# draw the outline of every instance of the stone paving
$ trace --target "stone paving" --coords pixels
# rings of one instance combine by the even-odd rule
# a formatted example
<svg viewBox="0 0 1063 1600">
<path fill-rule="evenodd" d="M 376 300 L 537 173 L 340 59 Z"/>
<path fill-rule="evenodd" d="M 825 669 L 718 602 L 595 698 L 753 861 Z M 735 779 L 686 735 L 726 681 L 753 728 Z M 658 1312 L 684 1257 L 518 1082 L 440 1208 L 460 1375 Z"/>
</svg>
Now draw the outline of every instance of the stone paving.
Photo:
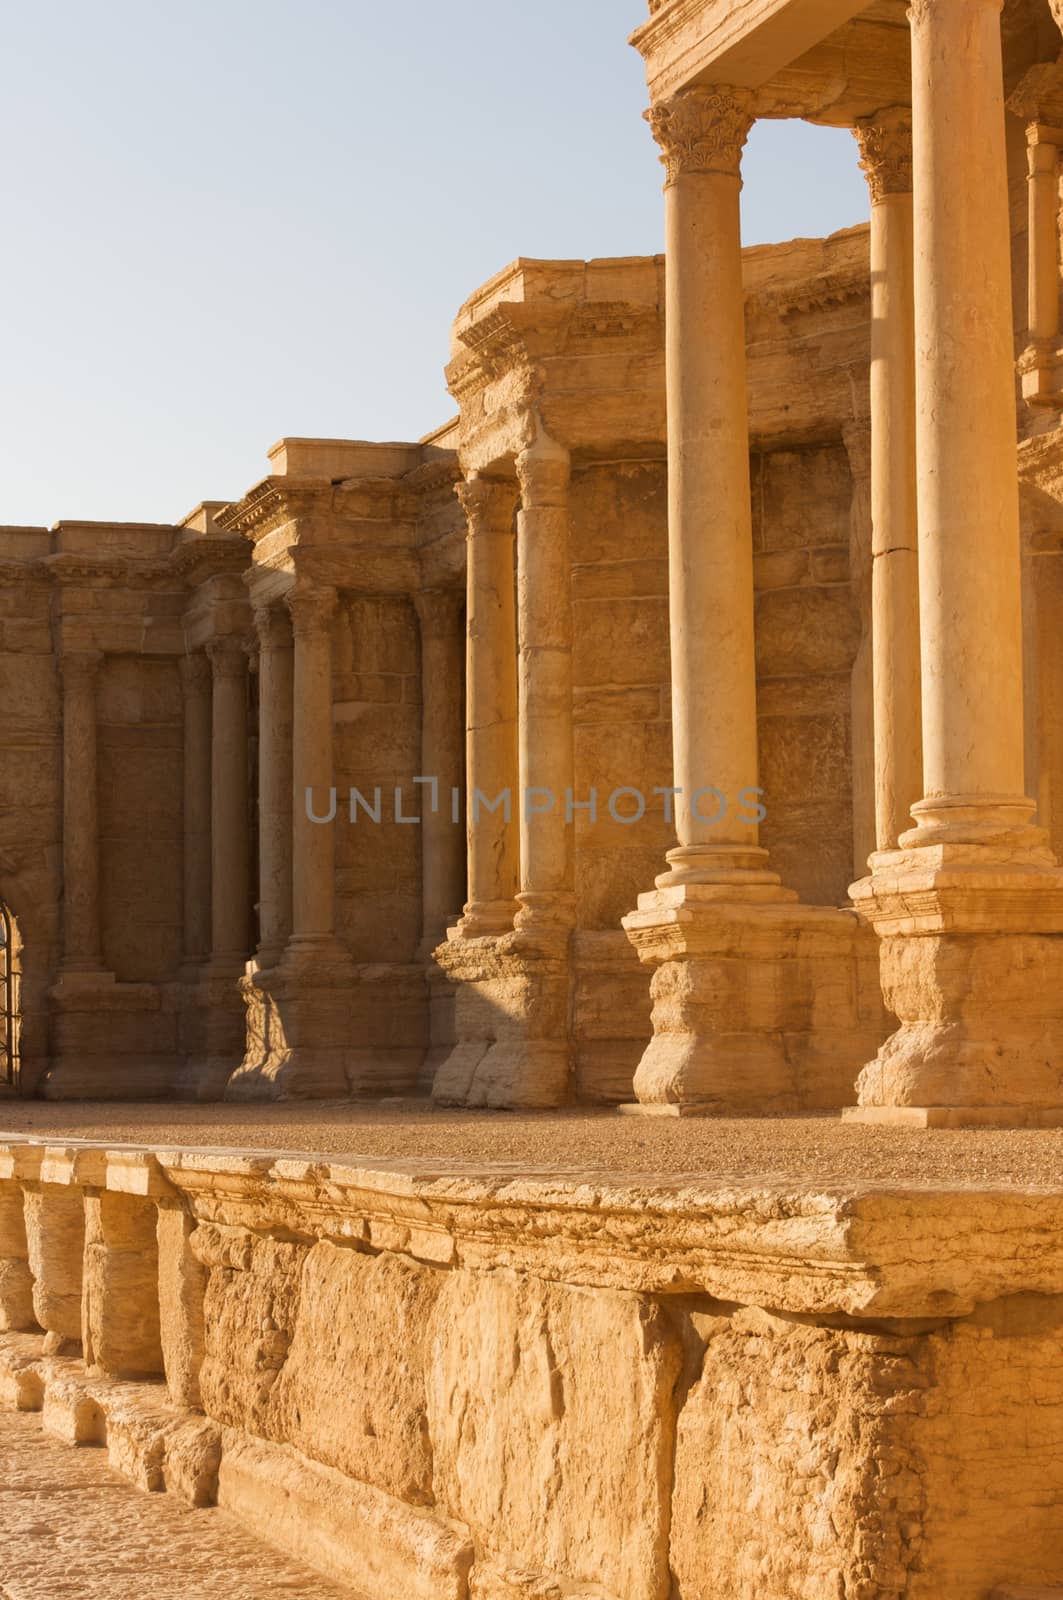
<svg viewBox="0 0 1063 1600">
<path fill-rule="evenodd" d="M 359 1600 L 352 1591 L 337 1587 L 250 1537 L 232 1516 L 218 1509 L 190 1510 L 169 1494 L 146 1494 L 135 1489 L 109 1467 L 104 1449 L 66 1446 L 43 1431 L 36 1414 L 0 1413 L 0 1600 L 217 1600 L 256 1600 L 275 1595 L 291 1600 Z"/>
</svg>

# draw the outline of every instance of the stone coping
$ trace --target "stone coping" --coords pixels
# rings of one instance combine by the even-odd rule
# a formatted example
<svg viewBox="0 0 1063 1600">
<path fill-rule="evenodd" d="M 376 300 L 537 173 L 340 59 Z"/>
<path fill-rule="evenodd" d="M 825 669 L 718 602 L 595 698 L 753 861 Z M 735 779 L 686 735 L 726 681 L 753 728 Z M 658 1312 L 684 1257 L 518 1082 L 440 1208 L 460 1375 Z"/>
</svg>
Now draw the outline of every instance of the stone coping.
<svg viewBox="0 0 1063 1600">
<path fill-rule="evenodd" d="M 836 1185 L 714 1180 L 701 1177 L 585 1173 L 509 1164 L 479 1166 L 419 1159 L 393 1160 L 325 1157 L 309 1153 L 114 1144 L 87 1140 L 45 1141 L 0 1134 L 0 1179 L 122 1191 L 188 1206 L 199 1222 L 307 1238 L 329 1238 L 364 1249 L 397 1251 L 438 1266 L 521 1271 L 569 1285 L 663 1294 L 698 1294 L 798 1315 L 906 1322 L 968 1315 L 978 1303 L 1020 1293 L 1063 1294 L 1063 1188 L 1022 1190 L 964 1185 L 934 1188 L 853 1181 Z"/>
</svg>

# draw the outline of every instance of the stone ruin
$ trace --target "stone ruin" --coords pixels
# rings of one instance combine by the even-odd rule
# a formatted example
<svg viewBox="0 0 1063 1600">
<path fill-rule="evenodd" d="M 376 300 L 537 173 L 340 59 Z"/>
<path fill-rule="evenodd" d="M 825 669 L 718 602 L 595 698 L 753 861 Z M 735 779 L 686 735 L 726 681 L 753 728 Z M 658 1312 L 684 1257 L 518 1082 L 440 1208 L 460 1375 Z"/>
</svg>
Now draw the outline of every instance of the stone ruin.
<svg viewBox="0 0 1063 1600">
<path fill-rule="evenodd" d="M 181 523 L 0 528 L 2 1094 L 62 1099 L 328 1100 L 430 1095 L 439 1106 L 537 1110 L 584 1103 L 649 1117 L 828 1112 L 888 1129 L 1049 1129 L 1063 1124 L 1063 365 L 1059 310 L 1060 24 L 1042 0 L 825 0 L 656 0 L 632 40 L 645 58 L 665 184 L 667 257 L 514 262 L 469 297 L 454 321 L 447 378 L 459 415 L 416 444 L 285 438 L 269 452 L 270 474 L 235 503 L 204 502 Z M 829 1194 L 795 1183 L 460 1170 L 9 1138 L 0 1158 L 0 1397 L 75 1443 L 98 1442 L 140 1486 L 222 1506 L 368 1600 L 1001 1600 L 1063 1593 L 1063 1217 L 1059 1189 L 841 1183 Z M 740 249 L 740 152 L 756 117 L 799 117 L 854 130 L 872 221 L 825 239 Z"/>
</svg>

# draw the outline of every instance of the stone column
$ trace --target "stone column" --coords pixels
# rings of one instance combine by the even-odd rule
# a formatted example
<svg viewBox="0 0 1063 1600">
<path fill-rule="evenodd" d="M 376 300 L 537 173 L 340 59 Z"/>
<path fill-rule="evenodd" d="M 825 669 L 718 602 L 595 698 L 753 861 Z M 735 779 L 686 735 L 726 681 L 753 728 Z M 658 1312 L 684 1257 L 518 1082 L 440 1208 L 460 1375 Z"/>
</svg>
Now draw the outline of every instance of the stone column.
<svg viewBox="0 0 1063 1600">
<path fill-rule="evenodd" d="M 456 489 L 467 519 L 466 792 L 468 901 L 454 935 L 464 939 L 510 931 L 513 922 L 518 881 L 517 706 L 513 515 L 516 485 L 492 482 L 474 475 Z M 509 801 L 496 802 L 505 793 Z"/>
<path fill-rule="evenodd" d="M 292 842 L 292 933 L 288 948 L 293 955 L 312 955 L 315 949 L 335 946 L 334 906 L 334 823 L 312 821 L 310 815 L 325 816 L 329 813 L 333 785 L 332 621 L 336 605 L 335 588 L 297 586 L 287 597 L 294 636 Z"/>
<path fill-rule="evenodd" d="M 683 90 L 647 114 L 666 169 L 666 356 L 669 504 L 669 577 L 674 773 L 677 847 L 667 853 L 668 869 L 622 923 L 641 960 L 652 968 L 653 1036 L 635 1073 L 636 1112 L 667 1115 L 781 1111 L 803 1104 L 840 1104 L 847 1098 L 863 1044 L 852 999 L 854 919 L 843 911 L 803 906 L 780 883 L 758 841 L 757 744 L 753 574 L 742 269 L 739 220 L 740 154 L 752 121 L 752 92 L 717 85 Z M 829 1018 L 813 997 L 829 992 L 837 1002 Z"/>
<path fill-rule="evenodd" d="M 180 658 L 183 699 L 184 752 L 183 767 L 183 902 L 184 958 L 189 965 L 201 963 L 210 954 L 211 936 L 211 668 L 205 653 L 198 651 Z"/>
<path fill-rule="evenodd" d="M 575 920 L 574 828 L 565 817 L 574 782 L 572 687 L 572 618 L 568 490 L 570 473 L 569 452 L 546 435 L 538 422 L 536 441 L 518 455 L 516 463 L 521 499 L 517 523 L 518 717 L 518 763 L 520 802 L 520 885 L 517 927 L 529 931 L 539 927 L 570 929 Z"/>
<path fill-rule="evenodd" d="M 738 797 L 757 782 L 752 543 L 744 320 L 739 208 L 741 152 L 753 120 L 751 91 L 718 86 L 685 90 L 647 113 L 666 171 L 666 374 L 668 429 L 668 495 L 674 782 L 683 792 L 674 802 L 678 848 L 668 853 L 670 869 L 662 883 L 734 881 L 760 869 L 767 857 L 758 847 L 758 827 Z M 710 785 L 725 797 L 726 809 L 718 821 L 711 820 L 719 805 L 712 795 L 697 796 Z"/>
<path fill-rule="evenodd" d="M 257 960 L 260 970 L 274 966 L 280 958 L 292 928 L 292 792 L 293 645 L 290 618 L 281 605 L 255 607 L 254 618 L 259 644 L 259 941 Z"/>
<path fill-rule="evenodd" d="M 243 640 L 229 636 L 216 638 L 206 647 L 212 665 L 211 820 L 212 943 L 211 962 L 217 970 L 242 969 L 247 955 L 249 924 L 249 841 L 247 796 L 248 770 L 247 656 Z"/>
<path fill-rule="evenodd" d="M 876 850 L 895 849 L 899 835 L 911 825 L 911 808 L 923 793 L 915 436 L 915 359 L 911 113 L 905 108 L 892 108 L 858 123 L 855 130 L 871 197 L 871 477 L 873 557 L 872 578 Z"/>
<path fill-rule="evenodd" d="M 860 1075 L 858 1115 L 866 1119 L 949 1125 L 1063 1121 L 1063 881 L 1024 792 L 1023 657 L 1010 254 L 999 0 L 912 0 L 916 401 L 924 796 L 912 809 L 916 823 L 852 895 L 880 933 L 883 989 L 901 1025 Z"/>
<path fill-rule="evenodd" d="M 431 790 L 425 785 L 421 832 L 422 866 L 422 937 L 419 955 L 426 960 L 445 937 L 447 925 L 457 917 L 465 899 L 466 869 L 464 842 L 460 827 L 455 824 L 452 802 L 453 789 L 460 789 L 463 760 L 463 722 L 461 690 L 464 637 L 462 595 L 456 591 L 430 590 L 413 596 L 420 627 L 422 703 L 420 776 L 436 781 L 436 809 L 431 809 Z"/>
<path fill-rule="evenodd" d="M 96 682 L 101 653 L 94 651 L 65 652 L 60 659 L 63 689 L 63 973 L 96 973 L 102 971 L 100 934 Z"/>
<path fill-rule="evenodd" d="M 1028 174 L 1028 250 L 1027 303 L 1028 343 L 1019 360 L 1023 397 L 1033 407 L 1058 407 L 1063 401 L 1059 370 L 1060 299 L 1059 256 L 1059 149 L 1063 139 L 1063 66 L 1058 62 L 1042 62 L 1030 68 L 1008 98 L 1007 108 L 1026 123 Z"/>
</svg>

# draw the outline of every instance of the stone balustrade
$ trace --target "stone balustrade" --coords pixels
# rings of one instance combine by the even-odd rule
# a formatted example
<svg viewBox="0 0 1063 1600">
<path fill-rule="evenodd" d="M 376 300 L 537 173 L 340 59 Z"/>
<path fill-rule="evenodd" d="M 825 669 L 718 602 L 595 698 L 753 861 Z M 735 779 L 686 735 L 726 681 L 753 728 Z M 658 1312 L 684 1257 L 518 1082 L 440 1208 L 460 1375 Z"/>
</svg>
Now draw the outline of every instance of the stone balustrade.
<svg viewBox="0 0 1063 1600">
<path fill-rule="evenodd" d="M 996 1584 L 1058 1581 L 1058 1506 L 1063 1487 L 1063 1230 L 1057 1196 L 1048 1192 L 792 1184 L 474 1168 L 264 1154 L 8 1141 L 0 1146 L 0 1406 L 43 1412 L 43 1426 L 75 1445 L 98 1444 L 138 1486 L 229 1508 L 256 1532 L 373 1600 L 687 1599 L 836 1592 L 975 1600 Z"/>
</svg>

